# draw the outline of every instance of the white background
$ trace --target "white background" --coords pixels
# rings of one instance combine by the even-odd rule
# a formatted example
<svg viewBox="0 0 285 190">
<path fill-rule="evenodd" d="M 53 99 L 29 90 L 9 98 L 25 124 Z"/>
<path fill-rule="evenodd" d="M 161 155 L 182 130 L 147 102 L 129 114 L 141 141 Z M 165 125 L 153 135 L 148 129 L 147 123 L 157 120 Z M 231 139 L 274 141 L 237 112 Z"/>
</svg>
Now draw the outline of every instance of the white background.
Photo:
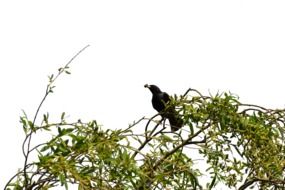
<svg viewBox="0 0 285 190">
<path fill-rule="evenodd" d="M 284 108 L 285 102 L 284 77 L 285 49 L 285 2 L 276 0 L 237 0 L 167 1 L 147 1 L 93 1 L 51 0 L 47 1 L 31 0 L 11 0 L 0 2 L 0 109 L 1 132 L 0 145 L 1 150 L 0 171 L 0 190 L 7 181 L 23 164 L 23 157 L 21 153 L 21 146 L 24 136 L 19 120 L 22 108 L 29 116 L 33 115 L 44 93 L 48 75 L 56 72 L 59 67 L 64 65 L 75 53 L 87 44 L 92 45 L 71 64 L 72 75 L 62 76 L 56 85 L 55 93 L 50 96 L 45 103 L 42 112 L 49 111 L 52 116 L 59 117 L 61 112 L 65 111 L 71 120 L 79 118 L 86 120 L 96 119 L 105 128 L 124 128 L 133 121 L 143 116 L 150 116 L 155 113 L 150 104 L 151 93 L 142 86 L 146 83 L 155 84 L 170 94 L 183 94 L 190 86 L 206 93 L 229 91 L 239 95 L 241 101 L 274 108 Z"/>
</svg>

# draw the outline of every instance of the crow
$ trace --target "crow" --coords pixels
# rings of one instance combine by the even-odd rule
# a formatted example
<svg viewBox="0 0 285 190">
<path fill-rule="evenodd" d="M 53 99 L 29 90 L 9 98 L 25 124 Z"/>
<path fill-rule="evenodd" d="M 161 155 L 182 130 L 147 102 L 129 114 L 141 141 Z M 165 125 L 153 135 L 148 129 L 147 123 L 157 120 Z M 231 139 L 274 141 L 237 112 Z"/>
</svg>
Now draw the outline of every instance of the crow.
<svg viewBox="0 0 285 190">
<path fill-rule="evenodd" d="M 166 92 L 162 92 L 156 85 L 149 85 L 147 84 L 143 86 L 151 91 L 152 95 L 152 105 L 154 109 L 160 113 L 163 118 L 167 118 L 169 121 L 171 127 L 171 131 L 173 132 L 176 131 L 181 128 L 183 124 L 183 120 L 179 117 L 179 115 L 173 106 L 167 108 L 167 110 L 165 110 L 166 104 L 170 101 L 170 97 L 169 96 Z"/>
</svg>

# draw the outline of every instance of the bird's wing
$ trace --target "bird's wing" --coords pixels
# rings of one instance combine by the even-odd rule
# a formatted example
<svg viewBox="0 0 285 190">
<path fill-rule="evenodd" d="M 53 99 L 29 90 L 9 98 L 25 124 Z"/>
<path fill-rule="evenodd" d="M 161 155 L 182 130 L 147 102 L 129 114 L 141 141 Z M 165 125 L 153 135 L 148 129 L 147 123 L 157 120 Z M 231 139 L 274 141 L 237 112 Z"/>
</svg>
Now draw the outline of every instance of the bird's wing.
<svg viewBox="0 0 285 190">
<path fill-rule="evenodd" d="M 170 100 L 170 98 L 168 94 L 164 92 L 162 94 L 162 99 L 164 102 L 165 103 L 169 102 Z"/>
</svg>

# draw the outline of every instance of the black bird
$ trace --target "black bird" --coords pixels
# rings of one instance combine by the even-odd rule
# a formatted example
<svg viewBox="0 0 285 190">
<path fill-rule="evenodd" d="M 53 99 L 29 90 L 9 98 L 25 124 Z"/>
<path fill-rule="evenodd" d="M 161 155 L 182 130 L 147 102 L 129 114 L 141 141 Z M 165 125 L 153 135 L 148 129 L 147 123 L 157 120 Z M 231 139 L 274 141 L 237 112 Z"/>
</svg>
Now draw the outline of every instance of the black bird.
<svg viewBox="0 0 285 190">
<path fill-rule="evenodd" d="M 158 87 L 154 85 L 149 85 L 147 84 L 143 86 L 151 91 L 152 95 L 152 104 L 153 108 L 161 114 L 161 116 L 168 119 L 171 127 L 171 131 L 176 131 L 182 127 L 183 123 L 183 121 L 179 116 L 177 112 L 174 107 L 170 107 L 166 110 L 165 111 L 166 104 L 170 101 L 170 97 L 169 96 L 166 92 L 162 92 Z"/>
</svg>

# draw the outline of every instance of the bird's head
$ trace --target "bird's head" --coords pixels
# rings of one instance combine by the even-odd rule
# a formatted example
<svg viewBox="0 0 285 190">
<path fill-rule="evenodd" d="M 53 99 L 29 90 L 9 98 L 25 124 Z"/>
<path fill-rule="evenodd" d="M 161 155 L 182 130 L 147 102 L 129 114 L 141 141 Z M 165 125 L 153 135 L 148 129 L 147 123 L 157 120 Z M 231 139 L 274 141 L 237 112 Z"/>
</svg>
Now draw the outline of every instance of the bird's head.
<svg viewBox="0 0 285 190">
<path fill-rule="evenodd" d="M 161 90 L 155 85 L 151 85 L 145 84 L 144 87 L 149 89 L 153 94 L 157 93 L 161 93 Z"/>
</svg>

